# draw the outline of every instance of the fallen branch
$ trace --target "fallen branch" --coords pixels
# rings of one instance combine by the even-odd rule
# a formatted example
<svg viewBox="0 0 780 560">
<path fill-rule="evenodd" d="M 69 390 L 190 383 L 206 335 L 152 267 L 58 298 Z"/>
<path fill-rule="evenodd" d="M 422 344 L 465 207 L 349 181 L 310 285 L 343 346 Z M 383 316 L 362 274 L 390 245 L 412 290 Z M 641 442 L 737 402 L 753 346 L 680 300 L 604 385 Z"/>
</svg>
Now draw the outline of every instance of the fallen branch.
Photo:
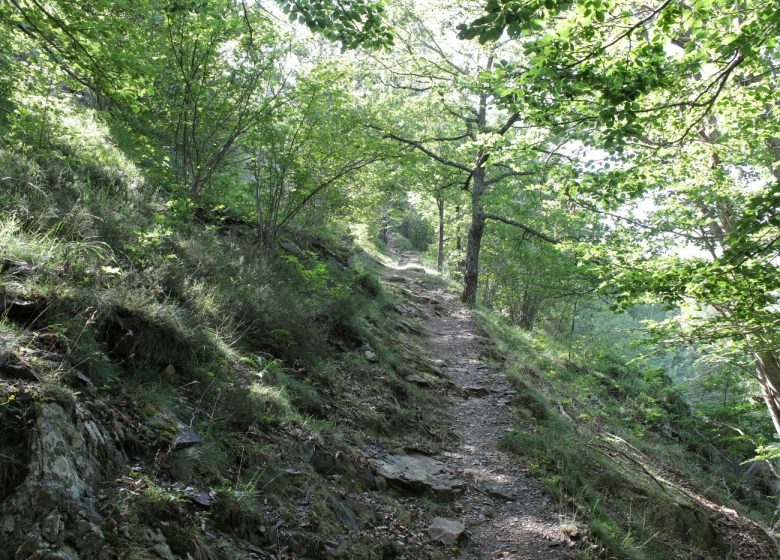
<svg viewBox="0 0 780 560">
<path fill-rule="evenodd" d="M 642 462 L 638 460 L 626 453 L 618 449 L 603 444 L 591 443 L 585 444 L 603 455 L 612 459 L 614 458 L 607 452 L 617 453 L 624 457 L 641 468 L 643 472 L 655 482 L 662 490 L 666 492 L 667 488 L 662 481 L 649 471 Z"/>
<path fill-rule="evenodd" d="M 562 405 L 560 400 L 557 400 L 557 404 L 561 415 L 568 420 L 568 421 L 573 422 L 573 420 L 570 415 L 566 412 Z"/>
</svg>

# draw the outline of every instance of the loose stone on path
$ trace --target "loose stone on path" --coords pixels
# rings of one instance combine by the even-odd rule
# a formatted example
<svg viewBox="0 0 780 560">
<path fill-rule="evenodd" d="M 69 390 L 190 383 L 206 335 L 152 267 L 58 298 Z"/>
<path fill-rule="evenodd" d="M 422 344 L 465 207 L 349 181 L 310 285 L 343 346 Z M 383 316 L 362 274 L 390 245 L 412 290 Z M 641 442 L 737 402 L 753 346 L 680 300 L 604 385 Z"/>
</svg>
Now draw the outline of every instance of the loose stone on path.
<svg viewBox="0 0 780 560">
<path fill-rule="evenodd" d="M 454 545 L 461 537 L 465 530 L 465 524 L 461 522 L 440 517 L 435 517 L 428 529 L 429 538 L 442 543 L 448 546 Z"/>
<path fill-rule="evenodd" d="M 408 455 L 389 455 L 375 461 L 377 473 L 392 485 L 417 493 L 430 494 L 438 501 L 443 502 L 451 501 L 465 491 L 466 483 L 455 477 L 444 463 L 435 459 L 420 454 L 412 454 Z"/>
</svg>

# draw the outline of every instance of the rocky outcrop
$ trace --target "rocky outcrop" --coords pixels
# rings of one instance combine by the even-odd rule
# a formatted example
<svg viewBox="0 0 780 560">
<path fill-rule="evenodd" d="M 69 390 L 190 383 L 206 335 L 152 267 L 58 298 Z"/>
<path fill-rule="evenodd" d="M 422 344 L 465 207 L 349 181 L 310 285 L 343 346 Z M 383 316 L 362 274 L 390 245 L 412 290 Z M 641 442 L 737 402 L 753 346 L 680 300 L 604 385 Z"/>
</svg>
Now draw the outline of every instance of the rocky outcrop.
<svg viewBox="0 0 780 560">
<path fill-rule="evenodd" d="M 123 458 L 114 445 L 112 438 L 96 416 L 80 403 L 69 407 L 59 403 L 45 402 L 40 404 L 34 429 L 31 435 L 30 462 L 26 478 L 0 507 L 0 541 L 7 545 L 0 549 L 0 558 L 20 560 L 39 558 L 70 560 L 107 558 L 96 497 L 98 485 L 108 470 L 116 468 Z"/>
</svg>

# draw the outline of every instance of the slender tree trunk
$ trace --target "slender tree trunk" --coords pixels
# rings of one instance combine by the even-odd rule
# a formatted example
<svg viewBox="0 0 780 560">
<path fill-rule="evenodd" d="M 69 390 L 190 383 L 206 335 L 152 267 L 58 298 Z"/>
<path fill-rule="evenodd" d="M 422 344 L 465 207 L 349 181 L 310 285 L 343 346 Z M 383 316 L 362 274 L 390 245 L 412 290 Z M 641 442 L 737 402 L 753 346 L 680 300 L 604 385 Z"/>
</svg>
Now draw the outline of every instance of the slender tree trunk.
<svg viewBox="0 0 780 560">
<path fill-rule="evenodd" d="M 485 219 L 483 216 L 474 215 L 472 220 L 467 239 L 467 251 L 464 278 L 464 289 L 462 297 L 462 301 L 469 306 L 475 306 L 476 300 L 478 286 L 479 266 L 479 256 L 484 229 Z"/>
<path fill-rule="evenodd" d="M 469 307 L 476 305 L 479 275 L 479 259 L 486 218 L 483 205 L 482 197 L 487 187 L 486 180 L 486 171 L 484 166 L 485 154 L 480 150 L 477 154 L 475 165 L 471 175 L 472 183 L 472 218 L 467 240 L 466 259 L 464 274 L 464 289 L 461 300 Z M 487 121 L 487 93 L 480 94 L 476 123 L 478 132 L 484 132 Z M 492 66 L 493 57 L 490 55 L 485 69 L 490 70 Z"/>
<path fill-rule="evenodd" d="M 762 390 L 765 403 L 777 434 L 780 434 L 780 361 L 777 355 L 774 351 L 762 350 L 753 353 L 755 360 L 757 378 Z"/>
<path fill-rule="evenodd" d="M 487 309 L 492 309 L 497 287 L 497 281 L 491 281 L 491 275 L 487 274 L 485 277 L 484 287 L 483 292 L 482 303 Z"/>
<path fill-rule="evenodd" d="M 536 316 L 541 306 L 541 302 L 530 293 L 527 288 L 524 291 L 522 298 L 522 302 L 520 324 L 521 328 L 527 331 L 531 331 L 533 328 Z"/>
<path fill-rule="evenodd" d="M 389 236 L 390 222 L 387 208 L 384 208 L 383 211 L 381 224 L 378 236 L 382 244 L 386 247 L 389 242 Z"/>
<path fill-rule="evenodd" d="M 483 207 L 482 198 L 485 188 L 485 169 L 479 164 L 472 176 L 472 218 L 467 240 L 466 257 L 464 276 L 464 289 L 461 300 L 468 306 L 476 305 L 479 274 L 479 258 L 486 219 Z"/>
<path fill-rule="evenodd" d="M 445 203 L 443 197 L 437 197 L 436 201 L 438 209 L 438 236 L 437 259 L 437 270 L 440 274 L 443 270 L 444 250 L 444 209 Z"/>
<path fill-rule="evenodd" d="M 780 436 L 780 359 L 776 351 L 763 351 L 754 353 L 758 381 L 761 386 L 769 413 L 776 431 Z M 766 142 L 771 152 L 773 162 L 780 161 L 780 138 L 772 137 Z M 771 171 L 776 180 L 780 181 L 780 167 L 773 165 Z"/>
</svg>

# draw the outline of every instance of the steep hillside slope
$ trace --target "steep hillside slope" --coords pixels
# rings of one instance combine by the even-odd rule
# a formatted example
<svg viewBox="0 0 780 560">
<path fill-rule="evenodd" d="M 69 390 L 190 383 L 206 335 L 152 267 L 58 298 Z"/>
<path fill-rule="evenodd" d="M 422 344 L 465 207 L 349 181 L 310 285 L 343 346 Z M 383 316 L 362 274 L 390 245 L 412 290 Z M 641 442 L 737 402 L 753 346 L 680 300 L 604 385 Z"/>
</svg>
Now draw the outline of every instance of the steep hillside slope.
<svg viewBox="0 0 780 560">
<path fill-rule="evenodd" d="M 316 329 L 328 329 L 314 347 L 296 339 L 294 332 L 262 333 L 246 329 L 232 343 L 170 291 L 151 298 L 140 284 L 125 288 L 123 301 L 115 295 L 126 272 L 113 272 L 103 253 L 91 255 L 101 272 L 74 271 L 57 260 L 60 240 L 30 233 L 18 222 L 4 229 L 2 360 L 2 504 L 3 558 L 429 558 L 776 558 L 774 537 L 742 512 L 742 504 L 719 494 L 686 437 L 684 404 L 645 391 L 642 411 L 626 399 L 634 391 L 596 371 L 551 357 L 553 348 L 508 330 L 488 314 L 481 318 L 485 331 L 447 288 L 403 254 L 399 264 L 381 265 L 363 252 L 313 239 L 285 244 L 298 288 L 306 290 L 313 274 L 322 275 L 323 305 L 342 290 L 350 308 L 318 319 Z M 641 426 L 653 433 L 651 409 L 677 406 L 682 426 L 669 426 L 669 434 L 630 433 Z M 224 253 L 247 233 L 236 225 L 222 228 L 213 241 Z"/>
<path fill-rule="evenodd" d="M 397 331 L 401 313 L 369 269 L 376 263 L 339 234 L 288 231 L 275 257 L 260 248 L 253 225 L 218 209 L 158 195 L 93 120 L 71 122 L 95 135 L 54 130 L 44 148 L 0 146 L 0 293 L 0 534 L 2 558 L 121 558 L 380 557 L 414 545 L 402 539 L 405 514 L 395 497 L 379 490 L 370 457 L 358 449 L 435 448 L 451 437 L 437 413 L 437 399 L 401 376 L 432 365 L 416 351 L 417 335 Z"/>
<path fill-rule="evenodd" d="M 539 333 L 533 334 L 510 327 L 486 313 L 480 322 L 497 346 L 495 360 L 501 364 L 516 391 L 514 428 L 505 434 L 500 445 L 541 478 L 547 492 L 556 502 L 560 510 L 594 541 L 592 556 L 623 559 L 716 558 L 743 559 L 780 557 L 776 532 L 768 528 L 774 519 L 776 499 L 771 488 L 771 473 L 765 478 L 753 475 L 736 457 L 729 437 L 717 437 L 726 427 L 695 414 L 661 370 L 644 371 L 608 356 L 581 362 L 576 353 Z"/>
<path fill-rule="evenodd" d="M 0 145 L 0 484 L 0 558 L 108 559 L 339 558 L 777 558 L 774 536 L 750 517 L 769 522 L 771 502 L 742 480 L 725 450 L 696 436 L 706 429 L 659 373 L 638 372 L 619 362 L 583 363 L 542 336 L 513 331 L 488 312 L 480 317 L 462 306 L 445 283 L 421 269 L 411 253 L 372 257 L 335 226 L 284 231 L 284 240 L 270 252 L 258 242 L 255 225 L 221 207 L 155 191 L 87 112 L 75 113 L 39 147 Z"/>
</svg>

